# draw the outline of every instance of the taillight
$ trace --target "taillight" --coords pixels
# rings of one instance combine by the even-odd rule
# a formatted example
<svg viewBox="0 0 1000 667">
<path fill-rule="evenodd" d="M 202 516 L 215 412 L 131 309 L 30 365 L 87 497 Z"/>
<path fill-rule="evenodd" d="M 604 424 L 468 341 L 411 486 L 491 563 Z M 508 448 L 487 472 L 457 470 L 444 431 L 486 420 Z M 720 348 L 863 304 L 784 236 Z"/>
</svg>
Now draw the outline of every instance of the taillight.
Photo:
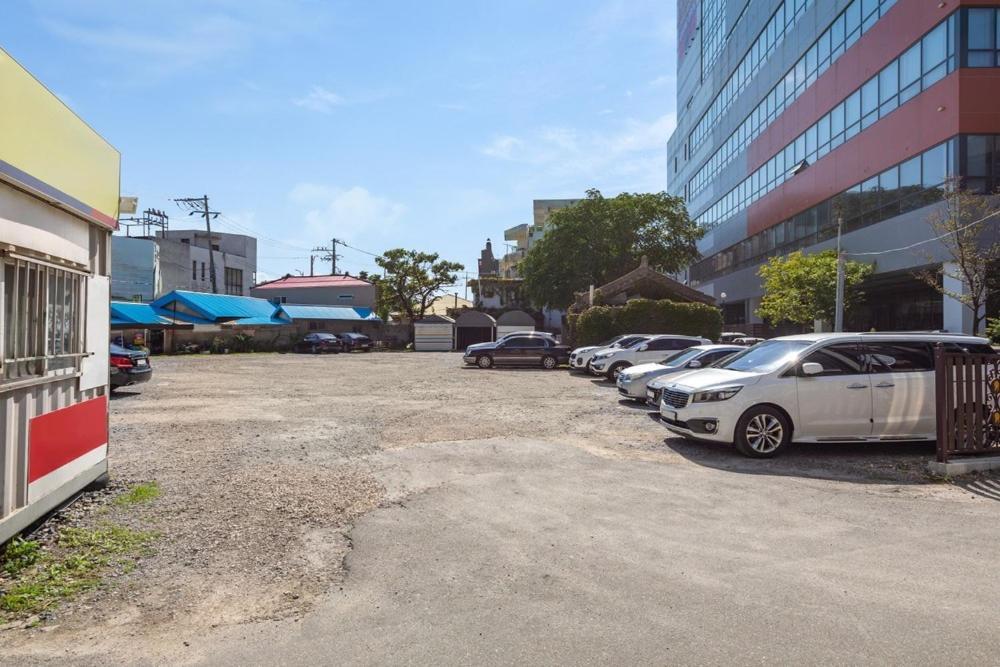
<svg viewBox="0 0 1000 667">
<path fill-rule="evenodd" d="M 117 357 L 113 356 L 109 358 L 112 365 L 119 368 L 133 368 L 133 363 L 131 359 L 126 357 Z"/>
</svg>

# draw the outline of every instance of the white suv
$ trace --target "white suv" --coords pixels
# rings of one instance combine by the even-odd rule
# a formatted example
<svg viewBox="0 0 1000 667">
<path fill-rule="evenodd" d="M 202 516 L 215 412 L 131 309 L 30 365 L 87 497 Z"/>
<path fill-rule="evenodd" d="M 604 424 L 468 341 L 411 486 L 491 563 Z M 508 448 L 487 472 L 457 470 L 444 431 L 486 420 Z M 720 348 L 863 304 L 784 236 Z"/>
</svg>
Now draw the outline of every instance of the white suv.
<svg viewBox="0 0 1000 667">
<path fill-rule="evenodd" d="M 652 337 L 648 334 L 624 334 L 594 346 L 585 346 L 576 348 L 571 351 L 569 360 L 570 370 L 590 371 L 590 363 L 594 355 L 609 348 L 626 348 Z"/>
<path fill-rule="evenodd" d="M 596 353 L 591 360 L 590 371 L 596 375 L 604 375 L 610 380 L 615 380 L 620 372 L 626 368 L 637 364 L 651 362 L 661 362 L 690 347 L 711 343 L 707 339 L 696 337 L 669 335 L 653 335 L 641 343 L 627 348 L 610 348 Z"/>
<path fill-rule="evenodd" d="M 993 354 L 992 349 L 984 338 L 944 334 L 884 334 L 811 334 L 778 338 L 762 342 L 713 367 L 678 375 L 663 388 L 660 405 L 661 422 L 671 431 L 686 437 L 734 444 L 743 455 L 760 458 L 772 457 L 792 442 L 858 442 L 886 440 L 933 440 L 936 436 L 934 345 L 941 342 L 948 351 Z"/>
</svg>

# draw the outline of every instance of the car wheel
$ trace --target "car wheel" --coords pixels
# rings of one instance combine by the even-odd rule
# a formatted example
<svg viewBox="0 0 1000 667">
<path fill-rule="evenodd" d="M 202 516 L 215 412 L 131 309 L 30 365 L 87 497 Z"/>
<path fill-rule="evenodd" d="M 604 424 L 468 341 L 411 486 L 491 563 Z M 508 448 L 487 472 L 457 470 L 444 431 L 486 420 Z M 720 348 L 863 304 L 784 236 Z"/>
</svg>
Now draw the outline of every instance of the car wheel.
<svg viewBox="0 0 1000 667">
<path fill-rule="evenodd" d="M 541 361 L 543 369 L 550 370 L 555 369 L 558 365 L 557 358 L 550 356 L 544 356 Z"/>
<path fill-rule="evenodd" d="M 753 458 L 770 458 L 775 456 L 788 445 L 791 439 L 792 430 L 791 425 L 783 413 L 771 406 L 757 406 L 744 413 L 737 424 L 735 438 L 736 449 L 745 456 Z"/>
<path fill-rule="evenodd" d="M 620 362 L 611 366 L 607 372 L 607 376 L 608 380 L 613 381 L 617 381 L 618 376 L 622 371 L 630 366 L 630 364 L 626 362 Z"/>
<path fill-rule="evenodd" d="M 483 355 L 478 357 L 476 362 L 479 368 L 488 369 L 493 366 L 493 359 L 488 355 Z"/>
</svg>

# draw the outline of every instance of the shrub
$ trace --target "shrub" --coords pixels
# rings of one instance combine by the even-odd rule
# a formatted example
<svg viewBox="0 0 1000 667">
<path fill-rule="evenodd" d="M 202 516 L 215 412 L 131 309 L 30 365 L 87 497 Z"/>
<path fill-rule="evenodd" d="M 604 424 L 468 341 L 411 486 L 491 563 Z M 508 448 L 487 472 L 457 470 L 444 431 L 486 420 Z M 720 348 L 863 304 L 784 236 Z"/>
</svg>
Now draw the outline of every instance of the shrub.
<svg viewBox="0 0 1000 667">
<path fill-rule="evenodd" d="M 679 303 L 668 300 L 635 299 L 620 307 L 596 306 L 589 308 L 577 317 L 574 329 L 574 345 L 592 345 L 615 336 L 628 333 L 671 334 L 698 336 L 714 340 L 718 339 L 722 328 L 722 315 L 718 308 L 706 304 L 692 303 Z"/>
<path fill-rule="evenodd" d="M 1000 317 L 988 321 L 986 329 L 986 335 L 994 345 L 1000 345 Z"/>
<path fill-rule="evenodd" d="M 210 347 L 210 354 L 222 354 L 228 351 L 226 344 L 223 338 L 219 336 L 214 337 Z"/>
<path fill-rule="evenodd" d="M 235 352 L 252 352 L 254 349 L 254 337 L 246 333 L 237 333 L 232 338 L 229 345 L 230 349 Z"/>
</svg>

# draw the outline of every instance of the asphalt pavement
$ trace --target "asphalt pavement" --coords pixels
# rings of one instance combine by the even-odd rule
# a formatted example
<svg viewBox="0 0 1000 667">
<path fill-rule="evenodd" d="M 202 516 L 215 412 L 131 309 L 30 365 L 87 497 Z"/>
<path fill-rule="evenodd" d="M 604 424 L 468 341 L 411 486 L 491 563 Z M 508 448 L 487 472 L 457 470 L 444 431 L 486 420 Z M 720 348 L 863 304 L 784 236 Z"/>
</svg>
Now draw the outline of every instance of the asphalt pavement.
<svg viewBox="0 0 1000 667">
<path fill-rule="evenodd" d="M 645 460 L 594 453 L 571 442 L 493 439 L 407 447 L 378 454 L 374 466 L 392 501 L 362 517 L 354 527 L 346 581 L 302 619 L 241 625 L 210 632 L 190 642 L 188 659 L 211 665 L 314 664 L 752 664 L 783 663 L 902 664 L 995 663 L 1000 652 L 1000 579 L 997 575 L 1000 503 L 981 494 L 937 493 L 934 487 L 768 474 L 766 467 L 725 469 L 681 460 Z"/>
</svg>

